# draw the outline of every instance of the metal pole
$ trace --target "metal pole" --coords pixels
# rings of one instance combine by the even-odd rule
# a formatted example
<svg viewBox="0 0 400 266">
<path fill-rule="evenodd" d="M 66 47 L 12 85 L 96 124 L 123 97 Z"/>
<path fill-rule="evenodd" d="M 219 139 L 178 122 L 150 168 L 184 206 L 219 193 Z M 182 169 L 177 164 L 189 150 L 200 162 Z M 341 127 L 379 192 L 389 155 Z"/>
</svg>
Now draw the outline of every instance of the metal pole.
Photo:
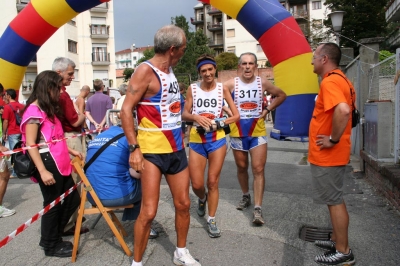
<svg viewBox="0 0 400 266">
<path fill-rule="evenodd" d="M 336 38 L 336 42 L 339 47 L 340 47 L 340 36 L 339 32 L 335 32 Z"/>
</svg>

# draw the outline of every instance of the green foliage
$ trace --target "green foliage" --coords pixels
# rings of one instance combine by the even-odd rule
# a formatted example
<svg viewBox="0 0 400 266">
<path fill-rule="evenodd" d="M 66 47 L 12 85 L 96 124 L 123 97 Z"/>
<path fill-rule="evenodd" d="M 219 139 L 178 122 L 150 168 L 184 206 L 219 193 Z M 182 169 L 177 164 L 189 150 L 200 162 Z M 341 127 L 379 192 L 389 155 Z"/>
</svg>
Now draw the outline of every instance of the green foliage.
<svg viewBox="0 0 400 266">
<path fill-rule="evenodd" d="M 155 55 L 154 48 L 148 48 L 150 49 L 146 49 L 143 53 L 143 57 L 138 60 L 136 65 L 134 66 L 137 66 L 141 63 L 150 59 Z"/>
<path fill-rule="evenodd" d="M 336 11 L 340 10 L 345 12 L 341 34 L 348 38 L 340 38 L 341 46 L 354 48 L 355 54 L 357 56 L 359 48 L 357 42 L 364 38 L 381 37 L 385 37 L 387 32 L 386 28 L 387 24 L 385 17 L 385 6 L 388 2 L 388 0 L 326 0 L 325 5 L 331 10 Z M 332 29 L 332 25 L 330 19 L 324 21 L 325 26 Z"/>
<path fill-rule="evenodd" d="M 237 69 L 238 63 L 238 58 L 234 53 L 226 52 L 222 52 L 224 53 L 220 53 L 215 59 L 217 64 L 217 69 L 218 71 L 223 70 L 228 70 Z"/>
<path fill-rule="evenodd" d="M 130 68 L 125 68 L 123 72 L 124 80 L 124 82 L 128 82 L 126 81 L 130 80 L 131 77 L 134 72 L 134 69 Z"/>
<path fill-rule="evenodd" d="M 385 50 L 381 50 L 379 53 L 379 61 L 382 61 L 391 56 L 395 54 L 393 53 L 392 53 L 389 51 Z"/>
<path fill-rule="evenodd" d="M 183 82 L 187 84 L 193 80 L 197 80 L 198 74 L 195 63 L 198 57 L 203 54 L 214 54 L 214 51 L 208 47 L 208 39 L 206 35 L 201 31 L 193 32 L 190 28 L 188 22 L 185 17 L 181 15 L 171 19 L 171 23 L 183 29 L 185 33 L 187 40 L 187 46 L 186 51 L 184 55 L 180 60 L 177 66 L 174 67 L 174 72 L 177 76 L 179 82 Z M 191 80 L 189 80 L 189 75 L 190 77 Z"/>
<path fill-rule="evenodd" d="M 265 67 L 272 67 L 272 65 L 269 60 L 268 60 L 265 65 Z"/>
</svg>

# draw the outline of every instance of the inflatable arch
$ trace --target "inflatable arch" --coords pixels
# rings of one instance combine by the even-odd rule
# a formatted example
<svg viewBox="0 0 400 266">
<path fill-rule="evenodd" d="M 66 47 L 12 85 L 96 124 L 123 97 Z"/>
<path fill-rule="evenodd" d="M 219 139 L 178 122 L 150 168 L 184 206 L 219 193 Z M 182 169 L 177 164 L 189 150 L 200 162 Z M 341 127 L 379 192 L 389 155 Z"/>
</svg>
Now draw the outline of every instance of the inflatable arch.
<svg viewBox="0 0 400 266">
<path fill-rule="evenodd" d="M 287 10 L 282 7 L 278 0 L 202 0 L 202 2 L 213 6 L 239 21 L 259 42 L 273 67 L 276 85 L 284 90 L 288 96 L 286 100 L 278 109 L 276 115 L 276 122 L 272 136 L 279 139 L 293 137 L 303 140 L 308 137 L 308 128 L 314 105 L 314 100 L 318 90 L 318 83 L 317 76 L 313 73 L 311 63 L 312 51 L 296 21 Z M 0 81 L 5 88 L 19 88 L 24 76 L 27 67 L 41 46 L 57 29 L 82 12 L 110 0 L 32 0 L 8 26 L 0 39 Z"/>
<path fill-rule="evenodd" d="M 28 65 L 34 57 L 41 46 L 62 26 L 80 13 L 96 6 L 104 2 L 108 2 L 111 0 L 31 0 L 23 10 L 13 19 L 4 32 L 0 39 L 0 82 L 6 88 L 12 88 L 19 89 Z"/>
<path fill-rule="evenodd" d="M 290 138 L 304 140 L 308 138 L 308 130 L 310 121 L 315 103 L 315 97 L 318 92 L 319 88 L 317 75 L 313 74 L 313 68 L 311 64 L 312 52 L 310 47 L 305 37 L 297 23 L 290 13 L 284 8 L 278 0 L 202 0 L 201 2 L 211 5 L 235 19 L 258 41 L 271 64 L 274 72 L 275 84 L 283 90 L 288 96 L 284 103 L 277 109 L 276 116 L 276 122 L 271 136 L 278 139 Z"/>
</svg>

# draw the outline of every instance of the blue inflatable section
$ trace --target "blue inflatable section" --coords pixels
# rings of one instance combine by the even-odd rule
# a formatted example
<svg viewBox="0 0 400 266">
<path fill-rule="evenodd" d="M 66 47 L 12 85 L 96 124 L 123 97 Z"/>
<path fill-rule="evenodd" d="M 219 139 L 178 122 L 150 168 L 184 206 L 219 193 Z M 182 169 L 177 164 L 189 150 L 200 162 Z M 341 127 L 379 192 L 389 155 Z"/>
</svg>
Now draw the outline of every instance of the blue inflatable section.
<svg viewBox="0 0 400 266">
<path fill-rule="evenodd" d="M 251 35 L 258 40 L 267 31 L 276 24 L 287 18 L 292 15 L 276 0 L 249 0 L 243 7 L 238 14 L 236 19 L 242 24 L 244 28 L 248 30 Z M 267 4 L 268 2 L 268 10 L 263 9 Z M 268 16 L 265 16 L 267 12 Z"/>
<path fill-rule="evenodd" d="M 20 66 L 28 66 L 31 61 L 34 57 L 40 47 L 36 45 L 32 44 L 25 40 L 21 37 L 9 26 L 8 26 L 3 34 L 0 39 L 0 58 L 13 63 Z"/>
<path fill-rule="evenodd" d="M 310 120 L 311 119 L 315 104 L 315 99 L 317 94 L 300 94 L 298 95 L 288 96 L 284 102 L 276 109 L 274 128 L 270 135 L 273 138 L 280 140 L 308 141 L 308 136 Z M 304 117 L 309 117 L 308 121 L 304 120 Z"/>
</svg>

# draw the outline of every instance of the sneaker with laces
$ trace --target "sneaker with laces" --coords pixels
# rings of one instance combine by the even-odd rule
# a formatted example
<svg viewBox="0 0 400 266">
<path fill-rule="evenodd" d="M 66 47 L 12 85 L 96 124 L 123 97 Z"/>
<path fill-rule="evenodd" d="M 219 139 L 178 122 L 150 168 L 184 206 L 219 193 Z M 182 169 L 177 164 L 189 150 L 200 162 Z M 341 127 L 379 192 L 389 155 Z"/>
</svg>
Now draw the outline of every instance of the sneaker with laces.
<svg viewBox="0 0 400 266">
<path fill-rule="evenodd" d="M 202 217 L 206 214 L 205 213 L 207 198 L 207 192 L 205 195 L 206 199 L 203 203 L 200 199 L 199 197 L 198 201 L 197 214 L 201 217 Z"/>
<path fill-rule="evenodd" d="M 328 240 L 317 240 L 314 242 L 315 246 L 316 246 L 321 249 L 324 250 L 332 251 L 336 250 L 335 243 L 335 242 L 330 239 Z"/>
<path fill-rule="evenodd" d="M 13 209 L 11 209 L 11 210 L 4 207 L 5 206 L 0 206 L 0 218 L 7 217 L 12 215 L 16 213 L 17 212 Z"/>
<path fill-rule="evenodd" d="M 262 215 L 262 211 L 261 208 L 255 208 L 253 214 L 253 224 L 258 225 L 263 225 L 265 223 Z"/>
<path fill-rule="evenodd" d="M 315 262 L 316 262 L 321 265 L 354 265 L 355 263 L 355 259 L 351 249 L 350 249 L 348 254 L 344 254 L 336 250 L 332 251 L 325 252 L 324 254 L 318 255 L 315 258 Z"/>
<path fill-rule="evenodd" d="M 160 236 L 159 235 L 159 234 L 155 229 L 151 228 L 150 231 L 149 237 L 148 238 L 150 239 L 154 239 Z"/>
<path fill-rule="evenodd" d="M 217 238 L 221 236 L 221 233 L 217 226 L 215 219 L 209 219 L 211 220 L 207 223 L 208 227 L 208 235 L 212 238 Z"/>
<path fill-rule="evenodd" d="M 174 256 L 174 257 L 173 261 L 175 265 L 194 266 L 201 266 L 201 264 L 196 260 L 192 257 L 187 248 L 185 251 L 183 255 L 181 257 L 175 249 Z"/>
<path fill-rule="evenodd" d="M 236 208 L 237 210 L 241 210 L 245 209 L 249 206 L 251 205 L 251 199 L 250 195 L 243 195 L 242 198 L 239 203 L 237 207 Z"/>
</svg>

